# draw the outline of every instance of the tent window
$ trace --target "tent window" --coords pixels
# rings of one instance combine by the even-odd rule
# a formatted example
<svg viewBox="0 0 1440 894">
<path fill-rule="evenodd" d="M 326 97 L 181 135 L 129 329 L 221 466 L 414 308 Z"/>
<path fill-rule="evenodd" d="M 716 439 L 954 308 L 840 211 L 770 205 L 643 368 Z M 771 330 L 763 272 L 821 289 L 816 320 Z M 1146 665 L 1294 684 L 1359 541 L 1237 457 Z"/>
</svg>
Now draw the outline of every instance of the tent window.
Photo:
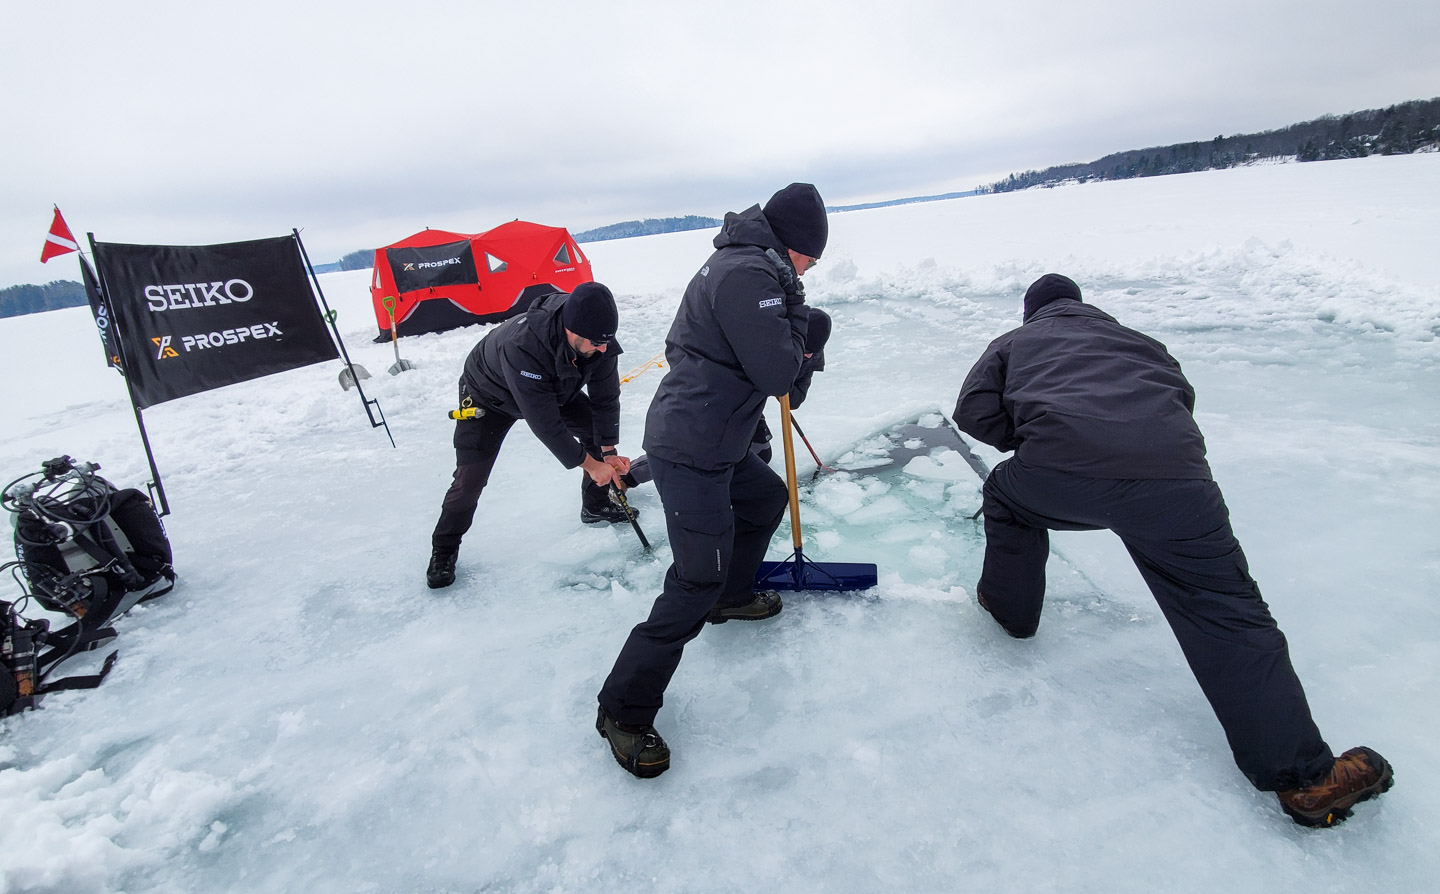
<svg viewBox="0 0 1440 894">
<path fill-rule="evenodd" d="M 486 256 L 489 272 L 494 273 L 498 273 L 507 269 L 508 263 L 487 252 Z"/>
<path fill-rule="evenodd" d="M 568 247 L 563 242 L 554 258 L 555 264 L 566 265 L 571 263 Z"/>
</svg>

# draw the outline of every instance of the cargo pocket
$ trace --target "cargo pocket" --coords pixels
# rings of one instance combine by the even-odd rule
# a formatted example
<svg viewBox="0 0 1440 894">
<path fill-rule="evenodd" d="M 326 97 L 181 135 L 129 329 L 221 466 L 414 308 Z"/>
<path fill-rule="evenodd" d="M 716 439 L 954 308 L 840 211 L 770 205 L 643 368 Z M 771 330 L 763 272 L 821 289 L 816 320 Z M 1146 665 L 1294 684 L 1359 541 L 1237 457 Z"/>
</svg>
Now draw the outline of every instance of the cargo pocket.
<svg viewBox="0 0 1440 894">
<path fill-rule="evenodd" d="M 677 575 L 683 580 L 698 583 L 720 583 L 725 581 L 730 562 L 734 536 L 734 522 L 731 513 L 684 511 L 667 512 L 669 533 Z"/>
</svg>

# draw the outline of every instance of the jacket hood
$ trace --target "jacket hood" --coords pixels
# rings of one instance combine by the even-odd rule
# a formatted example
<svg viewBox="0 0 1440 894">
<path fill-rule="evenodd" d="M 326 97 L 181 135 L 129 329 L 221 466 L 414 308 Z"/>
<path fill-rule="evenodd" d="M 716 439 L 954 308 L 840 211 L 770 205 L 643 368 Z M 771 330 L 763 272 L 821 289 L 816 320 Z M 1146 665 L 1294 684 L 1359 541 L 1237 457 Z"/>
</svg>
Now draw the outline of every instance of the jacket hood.
<svg viewBox="0 0 1440 894">
<path fill-rule="evenodd" d="M 542 296 L 534 301 L 525 312 L 530 326 L 537 331 L 543 331 L 543 327 L 549 325 L 549 321 L 553 318 L 558 318 L 568 295 L 558 290 Z"/>
<path fill-rule="evenodd" d="M 526 324 L 556 356 L 563 355 L 572 359 L 574 353 L 564 335 L 562 315 L 568 293 L 558 291 L 544 296 L 532 303 L 525 313 Z"/>
<path fill-rule="evenodd" d="M 1108 314 L 1093 305 L 1084 303 L 1078 299 L 1063 298 L 1054 300 L 1035 311 L 1023 321 L 1025 326 L 1039 321 L 1061 316 L 1082 316 L 1101 319 L 1113 323 L 1117 321 Z"/>
<path fill-rule="evenodd" d="M 786 248 L 774 233 L 760 206 L 756 204 L 740 213 L 726 212 L 721 232 L 715 237 L 713 245 L 718 249 L 738 245 L 752 245 L 761 248 L 774 248 L 785 258 Z"/>
</svg>

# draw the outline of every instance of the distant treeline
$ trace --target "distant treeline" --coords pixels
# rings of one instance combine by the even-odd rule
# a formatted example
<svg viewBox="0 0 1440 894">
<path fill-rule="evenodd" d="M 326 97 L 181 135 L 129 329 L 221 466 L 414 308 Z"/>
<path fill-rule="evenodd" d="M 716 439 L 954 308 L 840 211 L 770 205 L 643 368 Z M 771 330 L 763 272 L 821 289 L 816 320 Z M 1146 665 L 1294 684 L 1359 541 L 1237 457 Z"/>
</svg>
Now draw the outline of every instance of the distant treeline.
<svg viewBox="0 0 1440 894">
<path fill-rule="evenodd" d="M 689 216 L 659 219 L 633 220 L 600 227 L 573 234 L 576 242 L 597 242 L 631 237 L 718 227 L 723 221 L 707 217 L 688 215 Z"/>
<path fill-rule="evenodd" d="M 330 263 L 313 265 L 316 274 L 363 269 L 369 269 L 373 266 L 374 249 L 365 249 L 351 252 L 343 256 L 339 261 Z"/>
<path fill-rule="evenodd" d="M 982 189 L 903 198 L 840 206 L 826 206 L 826 212 L 831 213 L 864 210 L 908 204 L 922 203 L 974 196 L 980 193 Z"/>
<path fill-rule="evenodd" d="M 374 254 L 374 249 L 365 249 L 351 252 L 343 256 L 334 266 L 335 270 L 344 271 L 370 268 L 373 264 Z"/>
<path fill-rule="evenodd" d="M 25 284 L 0 289 L 0 317 L 10 317 L 87 304 L 87 300 L 82 283 L 61 280 L 42 285 Z"/>
<path fill-rule="evenodd" d="M 24 284 L 0 289 L 0 318 L 10 317 L 87 304 L 87 300 L 82 283 L 74 281 L 60 280 L 43 285 Z M 373 260 L 373 250 L 361 250 L 344 255 L 338 262 L 314 266 L 317 273 L 370 268 Z"/>
<path fill-rule="evenodd" d="M 1086 164 L 1070 164 L 1012 175 L 975 192 L 1000 192 L 1072 182 L 1121 179 L 1227 168 L 1272 159 L 1294 159 L 1302 162 L 1440 150 L 1440 97 L 1338 116 L 1330 115 L 1280 129 L 1254 134 L 1215 137 L 1211 140 L 1116 153 Z M 86 304 L 86 298 L 81 283 L 61 280 L 42 285 L 19 285 L 0 289 L 0 318 Z M 690 214 L 684 217 L 626 221 L 573 234 L 579 243 L 718 227 L 722 220 Z M 338 262 L 314 266 L 317 273 L 371 268 L 373 248 L 346 253 Z M 938 196 L 908 198 L 827 209 L 843 211 L 964 196 L 974 193 L 954 193 Z"/>
<path fill-rule="evenodd" d="M 1192 142 L 1116 153 L 1086 164 L 1069 164 L 1010 176 L 985 188 L 989 192 L 1000 192 L 1072 182 L 1123 179 L 1236 167 L 1268 159 L 1323 160 L 1404 154 L 1440 148 L 1440 98 L 1407 102 L 1382 109 L 1355 112 L 1339 117 L 1330 115 L 1281 129 L 1254 134 L 1222 136 L 1203 142 Z"/>
</svg>

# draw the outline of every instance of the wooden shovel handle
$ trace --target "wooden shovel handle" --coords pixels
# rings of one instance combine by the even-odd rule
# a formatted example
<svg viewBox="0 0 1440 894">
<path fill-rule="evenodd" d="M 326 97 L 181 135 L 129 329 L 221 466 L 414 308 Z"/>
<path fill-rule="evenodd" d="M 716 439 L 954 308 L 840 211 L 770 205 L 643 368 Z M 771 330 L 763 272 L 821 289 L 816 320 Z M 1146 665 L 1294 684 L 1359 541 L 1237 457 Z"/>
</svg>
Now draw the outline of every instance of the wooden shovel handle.
<svg viewBox="0 0 1440 894">
<path fill-rule="evenodd" d="M 793 545 L 796 551 L 802 550 L 802 535 L 799 511 L 797 478 L 793 444 L 791 410 L 788 394 L 778 397 L 781 410 L 781 423 L 792 532 Z"/>
</svg>

